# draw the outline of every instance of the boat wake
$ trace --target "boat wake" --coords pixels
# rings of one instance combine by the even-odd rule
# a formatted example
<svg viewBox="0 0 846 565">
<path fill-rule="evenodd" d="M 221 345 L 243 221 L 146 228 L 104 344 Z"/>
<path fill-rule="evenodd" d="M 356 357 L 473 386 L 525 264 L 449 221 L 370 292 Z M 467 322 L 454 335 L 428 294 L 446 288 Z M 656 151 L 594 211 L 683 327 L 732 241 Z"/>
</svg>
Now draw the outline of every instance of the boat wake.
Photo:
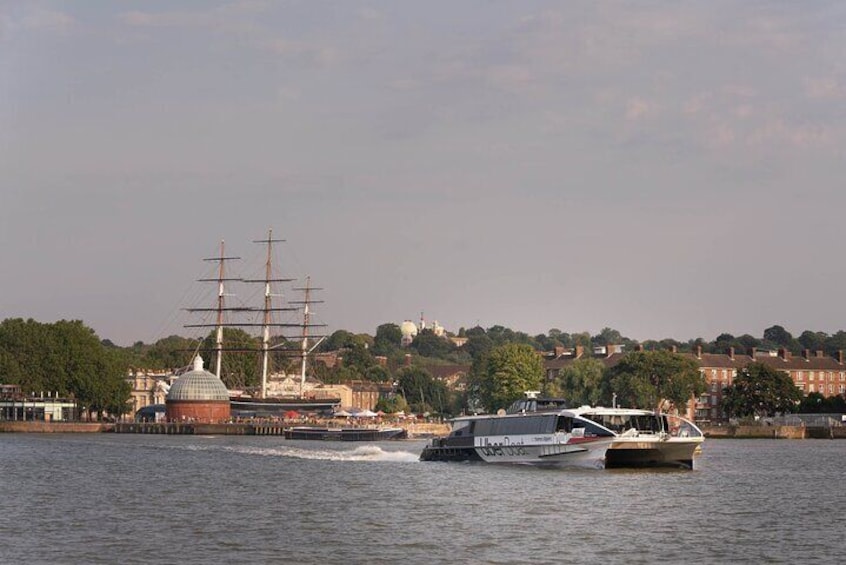
<svg viewBox="0 0 846 565">
<path fill-rule="evenodd" d="M 227 451 L 231 452 L 270 457 L 284 457 L 307 460 L 346 461 L 351 462 L 417 462 L 419 458 L 418 454 L 405 451 L 386 451 L 377 446 L 360 446 L 350 450 L 312 449 L 306 449 L 297 447 L 281 446 L 271 448 L 234 446 L 223 448 Z"/>
</svg>

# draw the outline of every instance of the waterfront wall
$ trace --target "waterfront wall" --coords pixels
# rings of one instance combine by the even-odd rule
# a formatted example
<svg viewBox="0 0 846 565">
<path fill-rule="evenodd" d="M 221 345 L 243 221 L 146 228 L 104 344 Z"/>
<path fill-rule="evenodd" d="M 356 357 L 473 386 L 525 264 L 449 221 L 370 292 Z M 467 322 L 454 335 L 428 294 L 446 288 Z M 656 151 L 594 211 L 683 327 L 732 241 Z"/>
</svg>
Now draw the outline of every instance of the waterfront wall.
<svg viewBox="0 0 846 565">
<path fill-rule="evenodd" d="M 91 433 L 112 431 L 115 424 L 110 423 L 92 422 L 58 422 L 36 421 L 0 421 L 0 433 Z"/>
<path fill-rule="evenodd" d="M 701 429 L 707 438 L 725 438 L 748 439 L 760 438 L 779 439 L 846 439 L 846 427 L 822 427 L 788 426 L 744 425 L 730 426 L 706 426 Z"/>
</svg>

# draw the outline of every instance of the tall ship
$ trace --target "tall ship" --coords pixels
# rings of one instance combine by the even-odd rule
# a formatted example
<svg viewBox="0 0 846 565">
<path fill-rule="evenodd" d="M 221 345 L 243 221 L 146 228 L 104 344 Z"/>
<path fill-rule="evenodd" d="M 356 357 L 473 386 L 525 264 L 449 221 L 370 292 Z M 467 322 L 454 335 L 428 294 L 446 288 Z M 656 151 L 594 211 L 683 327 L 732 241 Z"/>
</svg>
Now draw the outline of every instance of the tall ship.
<svg viewBox="0 0 846 565">
<path fill-rule="evenodd" d="M 185 308 L 190 312 L 214 315 L 214 321 L 186 324 L 185 328 L 214 328 L 213 356 L 216 377 L 221 378 L 224 354 L 258 354 L 260 361 L 260 382 L 258 387 L 230 395 L 232 414 L 237 417 L 280 417 L 291 411 L 321 412 L 328 413 L 340 405 L 340 398 L 317 398 L 306 394 L 308 358 L 326 336 L 314 335 L 312 329 L 326 326 L 312 322 L 310 306 L 323 301 L 313 299 L 313 293 L 322 289 L 311 286 L 310 277 L 306 277 L 304 286 L 291 289 L 302 294 L 302 299 L 289 301 L 287 305 L 279 306 L 274 301 L 284 297 L 276 288 L 278 284 L 292 282 L 296 279 L 279 277 L 273 270 L 273 245 L 285 240 L 274 238 L 270 229 L 266 239 L 253 241 L 267 247 L 263 278 L 232 277 L 228 274 L 227 265 L 241 257 L 225 255 L 225 243 L 221 241 L 218 256 L 203 260 L 216 263 L 216 276 L 198 280 L 217 284 L 216 304 L 212 307 Z M 270 392 L 271 361 L 273 357 L 297 361 L 299 387 L 282 394 Z M 263 285 L 263 297 L 261 306 L 230 306 L 227 299 L 234 296 L 227 291 L 229 283 L 254 284 Z M 260 329 L 261 341 L 259 347 L 232 347 L 225 343 L 223 331 L 226 327 Z M 300 320 L 281 321 L 276 318 L 280 313 L 300 313 Z M 287 336 L 277 330 L 288 330 Z M 290 375 L 281 375 L 290 381 Z M 287 362 L 287 368 L 295 363 Z"/>
</svg>

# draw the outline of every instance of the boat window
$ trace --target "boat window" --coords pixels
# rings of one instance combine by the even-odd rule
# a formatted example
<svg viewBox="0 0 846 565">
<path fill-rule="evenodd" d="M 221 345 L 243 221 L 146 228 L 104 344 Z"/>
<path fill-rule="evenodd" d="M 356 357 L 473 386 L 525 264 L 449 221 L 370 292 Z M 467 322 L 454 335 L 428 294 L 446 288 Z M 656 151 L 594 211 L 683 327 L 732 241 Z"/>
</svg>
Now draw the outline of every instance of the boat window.
<svg viewBox="0 0 846 565">
<path fill-rule="evenodd" d="M 570 432 L 572 429 L 572 418 L 569 416 L 558 416 L 557 421 L 556 431 L 563 432 Z"/>
<path fill-rule="evenodd" d="M 479 436 L 484 435 L 500 436 L 509 435 L 524 435 L 552 433 L 555 425 L 555 415 L 551 414 L 545 415 L 530 415 L 517 417 L 501 418 L 495 418 L 478 421 L 475 430 L 475 435 Z"/>
<path fill-rule="evenodd" d="M 584 435 L 587 437 L 613 436 L 615 433 L 592 421 L 581 418 L 574 418 L 572 424 L 573 428 L 584 428 Z"/>
</svg>

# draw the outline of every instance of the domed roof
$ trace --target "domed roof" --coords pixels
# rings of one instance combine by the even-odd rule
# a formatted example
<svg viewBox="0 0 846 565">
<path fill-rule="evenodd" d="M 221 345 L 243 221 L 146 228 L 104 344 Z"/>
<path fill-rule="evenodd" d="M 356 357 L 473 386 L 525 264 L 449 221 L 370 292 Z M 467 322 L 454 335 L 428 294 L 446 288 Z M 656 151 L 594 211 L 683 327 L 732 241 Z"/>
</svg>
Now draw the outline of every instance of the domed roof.
<svg viewBox="0 0 846 565">
<path fill-rule="evenodd" d="M 402 323 L 400 327 L 402 335 L 407 336 L 416 336 L 418 332 L 417 326 L 411 320 L 407 320 Z"/>
<path fill-rule="evenodd" d="M 194 361 L 194 369 L 182 375 L 172 384 L 165 401 L 229 401 L 229 393 L 224 383 L 213 374 L 203 369 L 203 359 L 198 355 Z"/>
</svg>

